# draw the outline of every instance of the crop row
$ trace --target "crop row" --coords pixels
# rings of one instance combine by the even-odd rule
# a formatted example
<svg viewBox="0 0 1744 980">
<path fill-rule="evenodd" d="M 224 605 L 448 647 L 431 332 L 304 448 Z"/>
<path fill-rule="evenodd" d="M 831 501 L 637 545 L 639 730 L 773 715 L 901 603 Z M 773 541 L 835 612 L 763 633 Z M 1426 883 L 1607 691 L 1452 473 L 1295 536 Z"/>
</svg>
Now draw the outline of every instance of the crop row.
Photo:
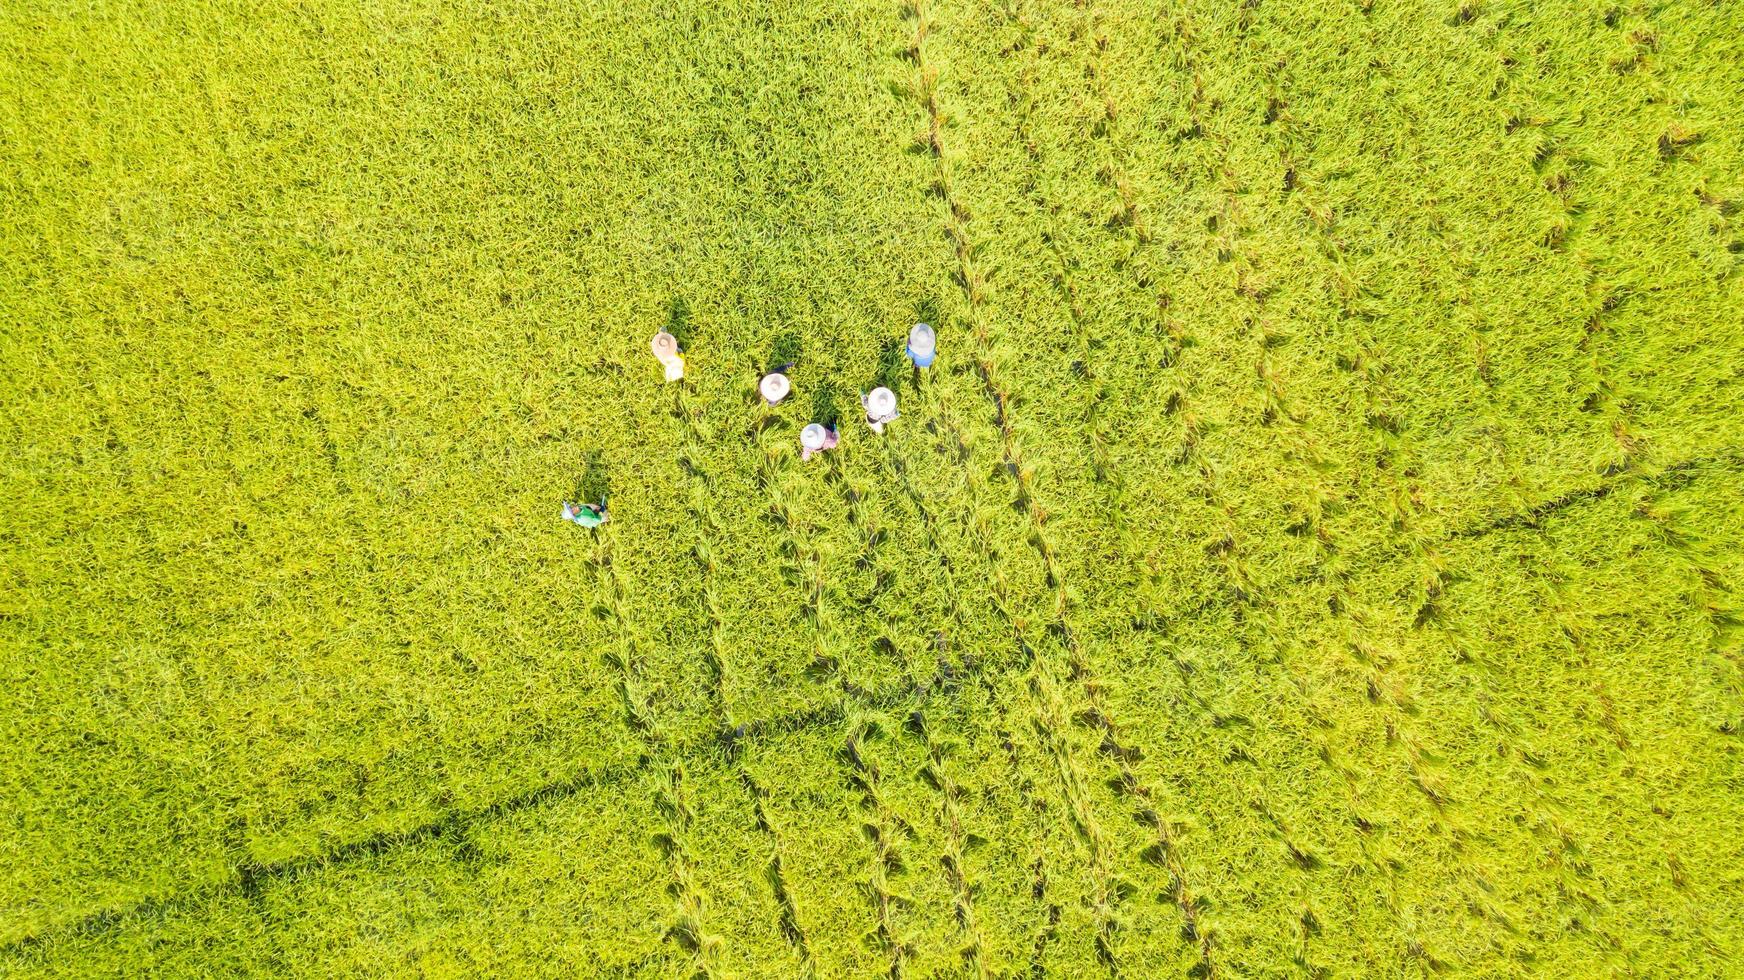
<svg viewBox="0 0 1744 980">
<path fill-rule="evenodd" d="M 1286 530 L 1304 541 L 1321 585 L 1281 593 L 1261 575 L 1243 574 L 1244 542 L 1231 540 L 1224 568 L 1234 603 L 1221 635 L 1229 637 L 1239 662 L 1276 665 L 1289 686 L 1274 689 L 1269 696 L 1292 710 L 1271 715 L 1321 720 L 1314 695 L 1369 693 L 1373 702 L 1365 720 L 1386 731 L 1385 749 L 1366 763 L 1391 777 L 1357 786 L 1336 763 L 1336 742 L 1321 741 L 1324 766 L 1305 771 L 1299 749 L 1277 758 L 1239 743 L 1232 751 L 1256 760 L 1261 772 L 1285 769 L 1320 787 L 1325 802 L 1309 809 L 1274 805 L 1267 799 L 1264 776 L 1247 780 L 1248 801 L 1270 822 L 1296 873 L 1304 903 L 1299 922 L 1290 923 L 1299 963 L 1316 970 L 1316 958 L 1336 955 L 1337 945 L 1313 942 L 1321 932 L 1349 927 L 1341 917 L 1366 913 L 1345 903 L 1314 901 L 1324 891 L 1322 850 L 1354 857 L 1363 874 L 1380 883 L 1380 911 L 1397 948 L 1426 968 L 1438 968 L 1450 953 L 1446 944 L 1424 935 L 1411 908 L 1396 858 L 1365 838 L 1381 813 L 1391 811 L 1408 820 L 1425 819 L 1441 832 L 1447 831 L 1435 806 L 1423 807 L 1418 794 L 1437 800 L 1429 752 L 1389 700 L 1374 697 L 1375 681 L 1364 687 L 1343 687 L 1352 677 L 1324 671 L 1325 663 L 1291 658 L 1292 644 L 1273 641 L 1291 635 L 1279 629 L 1254 638 L 1246 624 L 1278 616 L 1296 631 L 1311 621 L 1278 614 L 1300 595 L 1324 596 L 1331 623 L 1340 631 L 1354 625 L 1342 551 L 1360 552 L 1368 535 L 1399 540 L 1406 555 L 1418 554 L 1422 513 L 1386 455 L 1376 457 L 1374 482 L 1365 481 L 1361 430 L 1352 427 L 1350 414 L 1325 412 L 1329 405 L 1302 395 L 1304 381 L 1337 381 L 1324 361 L 1305 363 L 1289 349 L 1291 338 L 1273 332 L 1273 324 L 1314 323 L 1309 298 L 1294 293 L 1273 258 L 1265 212 L 1269 197 L 1248 182 L 1265 176 L 1248 154 L 1269 140 L 1237 141 L 1253 117 L 1233 110 L 1248 108 L 1200 91 L 1197 82 L 1185 101 L 1185 125 L 1199 151 L 1187 153 L 1186 172 L 1201 168 L 1217 180 L 1211 222 L 1218 262 L 1231 267 L 1228 314 L 1250 331 L 1262 426 L 1274 429 L 1275 467 L 1292 472 L 1296 484 L 1314 491 L 1295 506 L 1297 521 Z M 1188 71 L 1218 45 L 1244 37 L 1253 20 L 1246 12 L 1221 22 L 1189 8 L 1177 23 Z M 1347 505 L 1324 473 L 1354 475 L 1357 499 L 1351 512 L 1371 522 L 1386 520 L 1375 529 L 1327 519 Z M 1292 951 L 1253 948 L 1253 938 L 1268 935 L 1262 924 L 1243 926 L 1232 917 L 1228 937 L 1264 962 Z M 1469 888 L 1475 876 L 1466 864 L 1456 861 L 1436 867 L 1451 874 L 1442 887 L 1450 895 Z M 1228 471 L 1215 466 L 1207 453 L 1198 466 L 1209 493 L 1217 495 Z M 1257 869 L 1228 883 L 1235 894 L 1245 891 L 1243 877 L 1266 880 Z M 1340 637 L 1331 648 L 1347 645 L 1367 656 L 1360 642 Z M 1346 775 L 1345 800 L 1339 800 L 1336 775 Z M 1296 173 L 1287 171 L 1280 186 L 1288 193 Z M 1337 332 L 1317 347 L 1338 349 Z M 1329 823 L 1327 817 L 1341 812 L 1349 824 Z M 1237 512 L 1231 500 L 1221 508 L 1233 520 Z M 1274 65 L 1270 78 L 1288 74 L 1284 65 Z M 1379 495 L 1379 504 L 1361 500 L 1364 492 Z M 1472 354 L 1482 363 L 1488 355 L 1480 348 Z"/>
<path fill-rule="evenodd" d="M 1123 937 L 1110 927 L 1132 886 L 1117 882 L 1099 928 L 1101 958 L 1109 969 L 1154 967 L 1180 956 L 1204 971 L 1215 971 L 1214 936 L 1196 881 L 1187 872 L 1171 814 L 1159 811 L 1161 794 L 1133 768 L 1140 751 L 1123 742 L 1121 722 L 1102 704 L 1093 648 L 1110 640 L 1098 630 L 1082 630 L 1083 616 L 1127 619 L 1128 605 L 1097 596 L 1080 611 L 1070 586 L 1097 581 L 1106 590 L 1110 559 L 1118 575 L 1148 558 L 1170 564 L 1179 546 L 1146 556 L 1131 550 L 1143 538 L 1114 523 L 1112 545 L 1087 517 L 1121 513 L 1120 475 L 1095 448 L 1087 457 L 1076 455 L 1073 445 L 1037 438 L 1036 470 L 1047 475 L 1024 494 L 1067 530 L 1063 537 L 1038 524 L 1032 541 L 1057 592 L 1046 639 L 1075 688 L 1068 694 L 1044 672 L 1036 675 L 1031 692 L 1041 706 L 1037 731 L 1053 754 L 1069 799 L 1114 787 L 1136 809 L 1137 821 L 1100 823 L 1084 801 L 1075 806 L 1074 821 L 1095 854 L 1116 845 L 1127 854 L 1149 854 L 1151 862 L 1135 864 L 1138 880 L 1151 881 L 1134 893 L 1142 904 L 1160 898 L 1175 906 L 1186 945 L 1166 932 L 1148 932 L 1159 920 L 1135 911 Z M 1040 186 L 1072 186 L 1072 175 L 1046 172 L 1056 155 L 1042 147 L 1059 133 L 1025 130 L 1029 117 L 1020 114 L 1018 139 L 977 132 L 964 141 L 970 147 L 1020 146 L 1024 155 L 1014 160 L 978 161 L 973 151 L 964 154 L 963 202 L 952 208 L 954 215 L 992 213 L 997 223 L 974 245 L 989 267 L 1000 272 L 979 294 L 1000 321 L 1020 323 L 1010 333 L 1030 340 L 1027 357 L 1012 362 L 1013 383 L 994 392 L 1002 417 L 1016 416 L 1017 438 L 1080 427 L 1107 391 L 1091 385 L 1088 406 L 1073 398 L 1013 399 L 1026 391 L 1073 391 L 1069 378 L 1102 370 L 1095 349 L 1108 342 L 1087 319 L 1104 315 L 1102 308 L 1079 302 L 1068 277 L 1080 261 L 1105 254 L 1050 217 L 1059 207 Z M 1032 101 L 1046 106 L 1059 91 L 1032 92 L 1039 74 L 1066 88 L 1084 75 L 1075 52 L 1068 70 L 1035 60 L 1055 24 L 1036 17 L 1019 17 L 1006 28 L 1019 36 L 997 40 L 1018 64 L 1010 81 L 999 78 L 1022 114 Z M 978 207 L 977 194 L 997 201 L 1006 175 L 1015 175 L 1039 202 L 1036 216 Z M 1119 213 L 1133 215 L 1137 201 L 1121 194 L 1114 178 Z M 1032 256 L 1050 256 L 1061 268 L 1031 266 Z M 1119 810 L 1118 799 L 1106 799 L 1104 809 Z M 1131 228 L 1131 220 L 1110 222 L 1116 229 Z M 1122 352 L 1117 345 L 1107 358 L 1115 361 Z M 1122 241 L 1138 233 L 1116 231 Z M 1067 717 L 1087 722 L 1082 730 Z M 1106 769 L 1107 781 L 1091 773 Z M 998 353 L 983 351 L 990 364 Z M 1090 226 L 1101 235 L 1103 221 Z"/>
</svg>

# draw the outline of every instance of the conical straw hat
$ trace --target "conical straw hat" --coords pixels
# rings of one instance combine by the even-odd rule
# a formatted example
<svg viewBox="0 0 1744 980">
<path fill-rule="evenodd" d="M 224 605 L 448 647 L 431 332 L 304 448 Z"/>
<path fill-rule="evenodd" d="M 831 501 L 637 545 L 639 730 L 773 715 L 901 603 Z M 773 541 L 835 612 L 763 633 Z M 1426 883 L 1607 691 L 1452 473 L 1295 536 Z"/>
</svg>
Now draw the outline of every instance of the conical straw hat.
<svg viewBox="0 0 1744 980">
<path fill-rule="evenodd" d="M 760 383 L 759 389 L 764 399 L 772 404 L 778 403 L 786 397 L 791 388 L 790 382 L 786 375 L 778 372 L 774 372 L 764 376 Z"/>
<path fill-rule="evenodd" d="M 875 419 L 886 419 L 895 413 L 897 400 L 895 393 L 886 387 L 877 387 L 866 396 L 865 405 L 869 417 Z"/>
<path fill-rule="evenodd" d="M 808 425 L 802 430 L 800 438 L 802 445 L 807 449 L 815 451 L 822 449 L 826 442 L 828 431 L 822 424 L 813 423 Z"/>
<path fill-rule="evenodd" d="M 923 323 L 916 323 L 908 335 L 908 347 L 915 353 L 924 357 L 933 353 L 936 347 L 936 333 L 930 325 Z"/>
<path fill-rule="evenodd" d="M 654 335 L 650 344 L 655 357 L 665 360 L 678 353 L 678 342 L 674 336 L 664 331 L 660 331 Z"/>
</svg>

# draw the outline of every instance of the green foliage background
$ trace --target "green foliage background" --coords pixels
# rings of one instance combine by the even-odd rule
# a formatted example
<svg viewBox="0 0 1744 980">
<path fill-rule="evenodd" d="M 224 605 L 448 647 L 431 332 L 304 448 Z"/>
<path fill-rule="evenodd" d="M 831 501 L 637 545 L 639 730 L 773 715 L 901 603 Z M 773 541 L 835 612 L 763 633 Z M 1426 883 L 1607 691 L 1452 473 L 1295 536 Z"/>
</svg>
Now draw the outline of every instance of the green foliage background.
<svg viewBox="0 0 1744 980">
<path fill-rule="evenodd" d="M 1727 975 L 1744 957 L 1743 651 L 1744 401 L 1744 6 L 1725 2 L 1298 0 L 558 3 L 0 2 L 0 971 L 12 975 L 1126 976 Z M 893 367 L 894 344 L 917 318 L 940 327 L 940 361 L 924 378 Z M 858 423 L 857 392 L 895 378 L 903 415 L 880 440 Z M 561 499 L 603 490 L 615 519 L 595 535 L 556 520 Z M 664 326 L 688 345 L 691 377 L 667 387 L 645 345 Z M 759 371 L 796 355 L 795 398 L 769 411 L 754 397 Z M 842 447 L 801 465 L 797 428 L 838 413 Z"/>
</svg>

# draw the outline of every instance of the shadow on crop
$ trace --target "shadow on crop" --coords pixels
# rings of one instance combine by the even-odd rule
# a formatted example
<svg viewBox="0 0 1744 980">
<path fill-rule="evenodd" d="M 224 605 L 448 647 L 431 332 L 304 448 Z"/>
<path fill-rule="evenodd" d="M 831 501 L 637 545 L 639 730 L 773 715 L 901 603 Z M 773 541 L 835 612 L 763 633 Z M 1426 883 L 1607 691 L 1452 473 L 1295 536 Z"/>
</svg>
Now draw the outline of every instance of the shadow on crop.
<svg viewBox="0 0 1744 980">
<path fill-rule="evenodd" d="M 899 390 L 904 380 L 910 373 L 911 366 L 905 353 L 906 339 L 891 337 L 882 342 L 877 369 L 872 382 L 872 387 L 884 386 L 894 390 Z"/>
<path fill-rule="evenodd" d="M 840 417 L 840 392 L 834 382 L 826 380 L 819 384 L 812 400 L 812 420 L 831 428 L 836 427 Z"/>
<path fill-rule="evenodd" d="M 667 319 L 663 330 L 676 338 L 681 349 L 688 349 L 693 336 L 692 315 L 689 303 L 682 295 L 674 294 L 669 301 Z"/>
<path fill-rule="evenodd" d="M 597 502 L 607 499 L 610 493 L 610 481 L 608 468 L 602 458 L 600 451 L 594 450 L 587 453 L 584 459 L 582 470 L 576 481 L 574 499 L 586 502 Z"/>
<path fill-rule="evenodd" d="M 803 341 L 797 332 L 789 330 L 779 335 L 772 343 L 765 364 L 765 373 L 774 372 L 784 372 L 792 368 L 798 360 L 803 350 Z"/>
</svg>

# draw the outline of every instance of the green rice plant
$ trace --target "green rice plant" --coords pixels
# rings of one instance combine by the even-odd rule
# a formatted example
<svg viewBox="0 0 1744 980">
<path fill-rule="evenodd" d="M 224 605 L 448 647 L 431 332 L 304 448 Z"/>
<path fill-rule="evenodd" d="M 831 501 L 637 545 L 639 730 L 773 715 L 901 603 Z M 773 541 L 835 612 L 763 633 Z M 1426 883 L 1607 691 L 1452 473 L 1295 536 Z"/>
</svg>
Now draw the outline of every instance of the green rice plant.
<svg viewBox="0 0 1744 980">
<path fill-rule="evenodd" d="M 219 104 L 195 83 L 143 84 L 196 49 L 169 43 L 145 52 L 109 37 L 180 35 L 188 12 L 75 20 L 48 8 L 32 16 L 31 53 L 9 77 L 10 131 L 32 135 L 6 163 L 37 204 L 7 222 L 20 244 L 8 248 L 7 306 L 21 314 L 5 347 L 30 359 L 8 370 L 8 449 L 8 552 L 20 562 L 5 645 L 12 675 L 58 678 L 6 715 L 32 720 L 15 734 L 66 767 L 15 767 L 21 833 L 8 836 L 7 938 L 225 877 L 237 863 L 265 862 L 428 821 L 450 806 L 471 808 L 619 757 L 622 731 L 608 722 L 572 729 L 562 719 L 601 713 L 610 702 L 605 676 L 589 655 L 597 639 L 557 611 L 581 601 L 561 541 L 531 541 L 513 530 L 521 513 L 540 512 L 573 470 L 551 438 L 572 403 L 562 394 L 590 365 L 530 366 L 470 388 L 519 357 L 449 336 L 446 316 L 399 315 L 407 302 L 452 302 L 487 330 L 519 325 L 529 270 L 486 271 L 427 241 L 429 215 L 376 218 L 406 180 L 420 193 L 441 193 L 453 172 L 423 167 L 438 145 L 377 146 L 356 163 L 383 176 L 375 185 L 302 169 L 339 153 L 359 127 L 441 124 L 430 97 L 381 102 L 428 68 L 411 43 L 387 55 L 375 99 L 352 88 L 307 138 L 256 147 L 256 180 L 230 180 L 240 163 L 215 153 L 225 131 L 306 129 L 309 88 L 326 84 L 318 65 L 274 57 L 298 27 L 283 15 L 243 34 L 210 69 L 231 81 Z M 359 288 L 410 255 L 441 285 L 432 296 Z M 63 100 L 51 95 L 60 71 L 113 76 L 117 99 Z M 161 155 L 141 152 L 152 136 L 126 119 L 186 120 L 197 127 Z M 450 441 L 442 399 L 468 390 L 473 437 Z M 358 15 L 332 12 L 338 59 L 360 55 Z M 617 192 L 595 186 L 587 206 L 610 212 Z M 115 134 L 82 148 L 52 133 Z M 383 333 L 345 333 L 342 324 L 386 320 Z M 547 138 L 568 124 L 547 114 L 531 122 Z M 563 223 L 536 217 L 537 236 L 562 236 Z M 433 512 L 458 518 L 433 528 L 419 518 Z M 471 764 L 486 756 L 504 760 L 502 771 Z M 418 25 L 426 42 L 442 36 L 439 25 Z M 195 371 L 163 373 L 163 365 L 193 362 Z"/>
</svg>

